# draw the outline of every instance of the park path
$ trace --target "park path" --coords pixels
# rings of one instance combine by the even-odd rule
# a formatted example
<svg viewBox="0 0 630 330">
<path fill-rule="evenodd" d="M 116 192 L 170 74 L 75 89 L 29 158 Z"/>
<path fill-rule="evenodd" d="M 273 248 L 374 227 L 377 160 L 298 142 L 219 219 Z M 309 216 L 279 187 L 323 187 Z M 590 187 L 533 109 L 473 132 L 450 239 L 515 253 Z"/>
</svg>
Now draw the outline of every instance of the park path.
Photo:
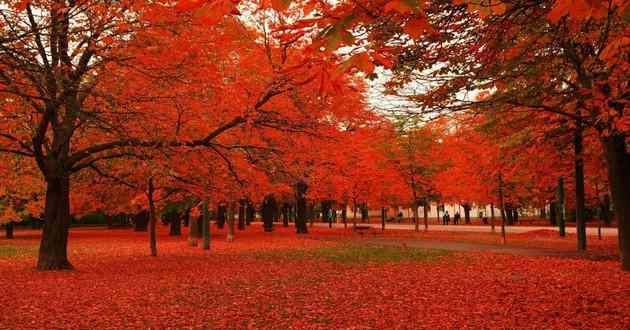
<svg viewBox="0 0 630 330">
<path fill-rule="evenodd" d="M 429 225 L 429 231 L 441 231 L 464 232 L 492 233 L 490 225 L 434 225 Z M 506 226 L 506 231 L 508 234 L 513 233 L 524 233 L 542 230 L 547 230 L 558 231 L 558 227 L 546 226 Z M 407 224 L 387 223 L 385 227 L 386 229 L 407 230 L 414 230 L 415 228 L 413 224 Z M 617 228 L 601 228 L 602 236 L 617 236 Z M 381 228 L 381 223 L 363 223 L 357 222 L 358 225 L 365 226 L 370 226 L 374 228 Z M 597 228 L 587 227 L 587 235 L 597 235 Z M 567 227 L 566 230 L 567 233 L 575 234 L 575 227 Z M 342 228 L 345 226 L 341 223 L 335 223 L 333 227 L 338 228 Z M 328 227 L 328 223 L 316 223 L 315 226 Z M 424 230 L 422 222 L 419 229 Z M 496 230 L 500 231 L 500 226 L 496 226 Z M 350 222 L 348 226 L 353 226 Z"/>
<path fill-rule="evenodd" d="M 404 239 L 370 238 L 367 238 L 362 241 L 366 244 L 385 246 L 402 246 L 414 248 L 429 249 L 434 249 L 450 251 L 469 252 L 485 252 L 506 254 L 526 256 L 541 256 L 564 257 L 576 257 L 580 255 L 576 252 L 562 251 L 540 248 L 521 247 L 508 245 L 501 245 L 484 243 L 430 240 Z"/>
</svg>

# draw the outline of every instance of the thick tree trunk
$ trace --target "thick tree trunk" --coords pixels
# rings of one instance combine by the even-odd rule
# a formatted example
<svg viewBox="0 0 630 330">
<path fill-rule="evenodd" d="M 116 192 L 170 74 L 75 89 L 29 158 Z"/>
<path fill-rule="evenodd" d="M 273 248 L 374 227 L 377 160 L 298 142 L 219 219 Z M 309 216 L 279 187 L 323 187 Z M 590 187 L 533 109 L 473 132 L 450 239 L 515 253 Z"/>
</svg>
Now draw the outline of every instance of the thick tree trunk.
<svg viewBox="0 0 630 330">
<path fill-rule="evenodd" d="M 154 193 L 153 178 L 150 178 L 149 181 L 148 193 L 149 211 L 149 220 L 150 242 L 150 256 L 157 256 L 157 231 L 156 233 L 157 218 L 155 204 L 153 198 Z"/>
<path fill-rule="evenodd" d="M 307 234 L 308 232 L 306 223 L 307 219 L 307 203 L 305 195 L 308 189 L 307 183 L 300 181 L 296 183 L 296 217 L 295 222 L 296 230 L 297 234 Z"/>
<path fill-rule="evenodd" d="M 384 207 L 382 207 L 381 210 L 381 221 L 382 231 L 386 230 L 385 229 L 387 213 L 387 209 Z"/>
<path fill-rule="evenodd" d="M 13 239 L 14 237 L 14 224 L 12 221 L 5 224 L 5 238 L 8 239 Z"/>
<path fill-rule="evenodd" d="M 347 203 L 348 202 L 344 203 L 341 215 L 344 226 L 344 229 L 347 229 Z"/>
<path fill-rule="evenodd" d="M 68 177 L 46 178 L 47 185 L 44 215 L 45 221 L 40 246 L 37 267 L 38 270 L 57 270 L 72 269 L 73 267 L 68 260 L 67 255 L 67 250 L 68 234 L 70 219 L 70 207 L 69 192 L 70 186 Z"/>
<path fill-rule="evenodd" d="M 575 173 L 576 215 L 575 213 L 576 218 L 577 246 L 577 251 L 585 251 L 587 243 L 586 240 L 586 230 L 585 207 L 584 175 L 583 146 L 583 137 L 581 120 L 578 120 L 574 134 Z"/>
<path fill-rule="evenodd" d="M 618 236 L 620 252 L 621 268 L 626 271 L 630 271 L 630 154 L 626 148 L 624 137 L 615 135 L 605 138 L 603 141 L 605 149 L 608 171 L 610 188 L 614 210 L 618 225 Z"/>
</svg>

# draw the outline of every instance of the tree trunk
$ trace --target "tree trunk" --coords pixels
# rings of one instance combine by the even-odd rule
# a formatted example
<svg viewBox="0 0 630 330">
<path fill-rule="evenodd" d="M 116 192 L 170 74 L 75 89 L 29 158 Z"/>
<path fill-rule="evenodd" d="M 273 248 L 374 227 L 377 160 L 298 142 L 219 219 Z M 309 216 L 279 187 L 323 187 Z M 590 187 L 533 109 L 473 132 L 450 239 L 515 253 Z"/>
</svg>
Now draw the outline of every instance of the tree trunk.
<svg viewBox="0 0 630 330">
<path fill-rule="evenodd" d="M 610 189 L 614 210 L 618 225 L 618 236 L 620 252 L 621 268 L 626 271 L 630 271 L 630 154 L 626 148 L 624 136 L 614 135 L 603 139 L 607 163 Z"/>
<path fill-rule="evenodd" d="M 157 220 L 155 204 L 153 198 L 154 189 L 153 182 L 153 178 L 150 178 L 149 181 L 148 193 L 149 211 L 149 220 L 150 242 L 150 256 L 157 256 L 157 241 L 156 243 L 157 237 L 156 228 Z"/>
<path fill-rule="evenodd" d="M 385 229 L 386 220 L 387 214 L 387 209 L 384 207 L 382 207 L 381 210 L 381 219 L 382 231 L 386 230 Z"/>
<path fill-rule="evenodd" d="M 240 200 L 239 202 L 238 215 L 238 227 L 237 225 L 238 230 L 244 230 L 245 228 L 245 209 L 246 207 L 245 200 Z"/>
<path fill-rule="evenodd" d="M 170 224 L 170 228 L 169 235 L 172 236 L 181 236 L 181 220 L 180 214 L 179 212 L 175 212 L 175 213 L 171 215 Z"/>
<path fill-rule="evenodd" d="M 495 231 L 495 216 L 494 205 L 492 202 L 490 206 L 491 208 L 491 230 L 493 234 Z"/>
<path fill-rule="evenodd" d="M 575 182 L 576 204 L 575 214 L 576 218 L 577 246 L 577 251 L 586 251 L 586 241 L 585 196 L 584 187 L 584 173 L 583 150 L 583 139 L 582 124 L 580 119 L 578 119 L 575 130 L 574 141 L 575 167 Z"/>
<path fill-rule="evenodd" d="M 498 189 L 499 195 L 499 199 L 501 214 L 502 221 L 501 226 L 501 232 L 504 245 L 506 241 L 506 235 L 505 222 L 506 224 L 505 206 L 503 192 L 503 182 L 501 173 L 500 172 L 498 176 L 499 180 L 499 185 Z"/>
<path fill-rule="evenodd" d="M 227 236 L 226 238 L 228 242 L 232 242 L 234 239 L 234 218 L 235 214 L 234 209 L 234 204 L 230 203 L 228 207 L 227 216 Z"/>
<path fill-rule="evenodd" d="M 564 178 L 560 176 L 558 180 L 557 195 L 557 209 L 556 213 L 557 219 L 557 223 L 559 227 L 559 234 L 562 238 L 566 236 L 564 211 L 565 209 L 564 202 L 565 204 L 564 193 Z"/>
<path fill-rule="evenodd" d="M 11 221 L 5 224 L 5 235 L 6 239 L 13 239 L 14 237 L 14 223 Z"/>
<path fill-rule="evenodd" d="M 464 210 L 464 214 L 465 224 L 469 224 L 471 223 L 470 212 L 471 208 L 470 204 L 464 204 L 463 206 Z"/>
<path fill-rule="evenodd" d="M 246 226 L 250 226 L 251 222 L 255 221 L 255 209 L 254 204 L 248 201 L 246 205 Z"/>
<path fill-rule="evenodd" d="M 344 229 L 347 229 L 347 203 L 348 202 L 344 203 L 341 215 L 342 216 L 342 220 L 344 225 Z"/>
<path fill-rule="evenodd" d="M 44 215 L 45 221 L 40 244 L 37 268 L 39 270 L 53 270 L 74 269 L 67 257 L 67 250 L 68 234 L 70 219 L 70 207 L 69 192 L 70 186 L 68 177 L 47 178 L 47 183 Z"/>
<path fill-rule="evenodd" d="M 210 229 L 208 203 L 206 200 L 203 204 L 202 209 L 202 229 L 203 243 L 202 247 L 205 251 L 210 249 Z"/>
<path fill-rule="evenodd" d="M 419 230 L 419 222 L 418 209 L 418 205 L 416 200 L 414 198 L 413 206 L 412 204 L 413 210 L 413 218 L 415 230 L 417 233 Z"/>
<path fill-rule="evenodd" d="M 273 223 L 275 218 L 276 208 L 277 206 L 273 195 L 269 194 L 264 199 L 261 207 L 261 211 L 263 220 L 263 227 L 265 232 L 269 232 L 273 231 Z"/>
<path fill-rule="evenodd" d="M 200 234 L 198 230 L 199 226 L 198 225 L 198 220 L 200 220 L 196 217 L 192 217 L 189 221 L 190 221 L 189 230 L 189 241 L 188 241 L 190 246 L 197 246 L 198 244 L 198 240 L 200 236 Z"/>
<path fill-rule="evenodd" d="M 186 207 L 183 218 L 183 226 L 185 227 L 189 227 L 190 219 L 190 215 L 191 209 L 190 207 Z"/>
<path fill-rule="evenodd" d="M 428 220 L 429 206 L 429 202 L 427 202 L 425 201 L 423 205 L 423 214 L 425 231 L 428 230 Z"/>
<path fill-rule="evenodd" d="M 226 214 L 227 210 L 225 205 L 222 203 L 220 203 L 217 208 L 217 223 L 216 221 L 217 226 L 219 229 L 223 229 L 226 219 Z"/>
<path fill-rule="evenodd" d="M 440 207 L 439 203 L 440 202 L 436 203 L 436 211 L 438 225 L 440 222 Z"/>
<path fill-rule="evenodd" d="M 305 195 L 308 189 L 307 183 L 300 181 L 296 183 L 296 217 L 295 222 L 296 230 L 297 234 L 307 234 L 308 232 L 306 223 L 307 219 L 307 203 Z"/>
<path fill-rule="evenodd" d="M 289 203 L 285 203 L 283 204 L 282 213 L 283 223 L 283 227 L 288 227 L 289 225 L 289 221 L 291 206 Z"/>
<path fill-rule="evenodd" d="M 555 227 L 557 224 L 557 210 L 558 208 L 557 203 L 556 201 L 552 201 L 550 204 L 549 215 L 549 219 L 550 225 Z"/>
</svg>

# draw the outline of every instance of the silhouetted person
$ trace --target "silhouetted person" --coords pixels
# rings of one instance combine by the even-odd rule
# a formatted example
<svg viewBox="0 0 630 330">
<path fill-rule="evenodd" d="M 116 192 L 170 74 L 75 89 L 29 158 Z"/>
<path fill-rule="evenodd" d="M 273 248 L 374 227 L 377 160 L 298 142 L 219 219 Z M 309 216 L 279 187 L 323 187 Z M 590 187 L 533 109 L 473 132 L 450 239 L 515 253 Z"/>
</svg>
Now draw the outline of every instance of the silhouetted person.
<svg viewBox="0 0 630 330">
<path fill-rule="evenodd" d="M 461 217 L 460 213 L 458 212 L 456 212 L 454 216 L 453 222 L 454 220 L 454 225 L 458 225 L 460 221 Z"/>
<path fill-rule="evenodd" d="M 450 221 L 450 214 L 449 216 L 448 211 L 445 211 L 444 215 L 443 216 L 443 225 L 448 225 Z"/>
</svg>

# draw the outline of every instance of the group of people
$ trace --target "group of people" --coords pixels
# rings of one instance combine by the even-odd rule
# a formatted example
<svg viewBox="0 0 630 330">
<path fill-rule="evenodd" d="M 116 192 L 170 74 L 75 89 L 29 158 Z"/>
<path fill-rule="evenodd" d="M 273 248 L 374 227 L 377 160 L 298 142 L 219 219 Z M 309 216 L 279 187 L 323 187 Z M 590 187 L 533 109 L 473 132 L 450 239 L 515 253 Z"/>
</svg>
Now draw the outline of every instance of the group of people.
<svg viewBox="0 0 630 330">
<path fill-rule="evenodd" d="M 449 224 L 451 220 L 449 213 L 446 210 L 442 218 L 443 222 L 443 225 L 449 225 Z M 459 224 L 461 220 L 461 216 L 459 212 L 456 212 L 453 218 L 453 224 L 455 225 Z"/>
</svg>

